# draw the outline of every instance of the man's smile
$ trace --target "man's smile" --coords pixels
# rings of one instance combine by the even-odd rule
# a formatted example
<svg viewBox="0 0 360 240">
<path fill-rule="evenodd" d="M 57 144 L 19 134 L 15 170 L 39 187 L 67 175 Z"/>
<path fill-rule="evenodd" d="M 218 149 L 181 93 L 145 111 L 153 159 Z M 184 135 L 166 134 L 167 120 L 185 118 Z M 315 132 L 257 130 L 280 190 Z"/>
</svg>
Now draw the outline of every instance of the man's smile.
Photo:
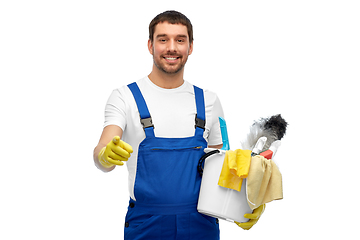
<svg viewBox="0 0 360 240">
<path fill-rule="evenodd" d="M 174 63 L 179 62 L 177 61 L 181 58 L 178 56 L 165 56 L 163 57 L 166 61 L 166 62 L 170 63 Z"/>
</svg>

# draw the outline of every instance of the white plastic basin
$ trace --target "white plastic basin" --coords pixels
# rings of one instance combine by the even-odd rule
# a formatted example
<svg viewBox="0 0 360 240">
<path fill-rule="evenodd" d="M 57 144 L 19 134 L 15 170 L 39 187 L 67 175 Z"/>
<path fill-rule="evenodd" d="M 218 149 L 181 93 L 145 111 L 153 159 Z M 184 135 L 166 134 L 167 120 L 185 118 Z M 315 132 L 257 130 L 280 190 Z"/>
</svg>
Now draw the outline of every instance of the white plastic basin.
<svg viewBox="0 0 360 240">
<path fill-rule="evenodd" d="M 201 185 L 197 209 L 200 213 L 232 222 L 234 221 L 239 222 L 246 222 L 250 219 L 244 218 L 244 214 L 248 213 L 252 213 L 252 211 L 248 205 L 246 194 L 246 179 L 243 180 L 242 186 L 240 192 L 222 187 L 218 186 L 219 177 L 221 172 L 226 151 L 220 149 L 220 152 L 209 156 L 205 161 Z M 215 150 L 207 148 L 204 152 Z"/>
</svg>

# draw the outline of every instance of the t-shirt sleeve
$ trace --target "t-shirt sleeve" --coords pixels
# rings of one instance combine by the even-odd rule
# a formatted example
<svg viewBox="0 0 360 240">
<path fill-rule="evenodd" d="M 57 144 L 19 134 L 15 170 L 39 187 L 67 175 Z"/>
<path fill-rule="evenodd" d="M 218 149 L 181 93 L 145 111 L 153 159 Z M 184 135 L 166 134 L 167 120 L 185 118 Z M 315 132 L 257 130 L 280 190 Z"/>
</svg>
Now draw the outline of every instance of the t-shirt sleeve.
<svg viewBox="0 0 360 240">
<path fill-rule="evenodd" d="M 126 124 L 126 106 L 124 97 L 124 93 L 119 89 L 115 89 L 111 94 L 109 98 L 105 107 L 105 118 L 104 127 L 111 125 L 115 125 L 120 127 L 123 130 L 125 130 Z"/>
</svg>

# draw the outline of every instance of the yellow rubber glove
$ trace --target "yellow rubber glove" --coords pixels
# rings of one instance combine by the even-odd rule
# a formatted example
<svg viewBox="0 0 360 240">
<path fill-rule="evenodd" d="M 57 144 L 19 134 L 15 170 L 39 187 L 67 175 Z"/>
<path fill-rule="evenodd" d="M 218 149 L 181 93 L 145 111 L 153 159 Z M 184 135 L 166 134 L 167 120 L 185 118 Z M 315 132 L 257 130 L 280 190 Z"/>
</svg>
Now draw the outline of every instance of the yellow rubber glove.
<svg viewBox="0 0 360 240">
<path fill-rule="evenodd" d="M 245 230 L 249 230 L 251 227 L 255 225 L 264 211 L 265 209 L 265 204 L 262 205 L 255 209 L 254 210 L 252 214 L 245 214 L 244 217 L 250 219 L 248 222 L 241 223 L 237 222 L 235 222 L 237 225 Z"/>
<path fill-rule="evenodd" d="M 133 151 L 132 147 L 128 144 L 125 142 L 121 140 L 119 136 L 115 136 L 107 145 L 106 147 L 102 148 L 98 155 L 99 162 L 106 168 L 109 168 L 115 165 L 124 165 L 123 161 L 127 161 Z"/>
</svg>

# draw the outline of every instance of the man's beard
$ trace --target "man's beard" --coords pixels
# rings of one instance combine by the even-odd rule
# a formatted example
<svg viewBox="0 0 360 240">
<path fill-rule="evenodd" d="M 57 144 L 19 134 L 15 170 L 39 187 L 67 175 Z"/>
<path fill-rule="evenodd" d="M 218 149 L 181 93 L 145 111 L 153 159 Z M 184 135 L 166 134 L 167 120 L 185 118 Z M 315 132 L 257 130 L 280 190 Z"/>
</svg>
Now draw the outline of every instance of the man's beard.
<svg viewBox="0 0 360 240">
<path fill-rule="evenodd" d="M 165 57 L 161 56 L 160 57 L 160 61 L 156 61 L 154 55 L 153 57 L 153 61 L 155 66 L 161 71 L 168 74 L 175 74 L 181 71 L 184 67 L 187 60 L 186 58 L 185 61 L 186 62 L 180 62 L 177 64 L 176 68 L 168 67 L 169 66 L 173 66 L 171 65 L 166 66 L 166 63 L 163 63 L 161 60 L 162 59 Z M 184 59 L 183 57 L 178 55 L 174 55 L 174 57 L 179 57 L 180 59 L 179 61 L 182 59 Z"/>
</svg>

